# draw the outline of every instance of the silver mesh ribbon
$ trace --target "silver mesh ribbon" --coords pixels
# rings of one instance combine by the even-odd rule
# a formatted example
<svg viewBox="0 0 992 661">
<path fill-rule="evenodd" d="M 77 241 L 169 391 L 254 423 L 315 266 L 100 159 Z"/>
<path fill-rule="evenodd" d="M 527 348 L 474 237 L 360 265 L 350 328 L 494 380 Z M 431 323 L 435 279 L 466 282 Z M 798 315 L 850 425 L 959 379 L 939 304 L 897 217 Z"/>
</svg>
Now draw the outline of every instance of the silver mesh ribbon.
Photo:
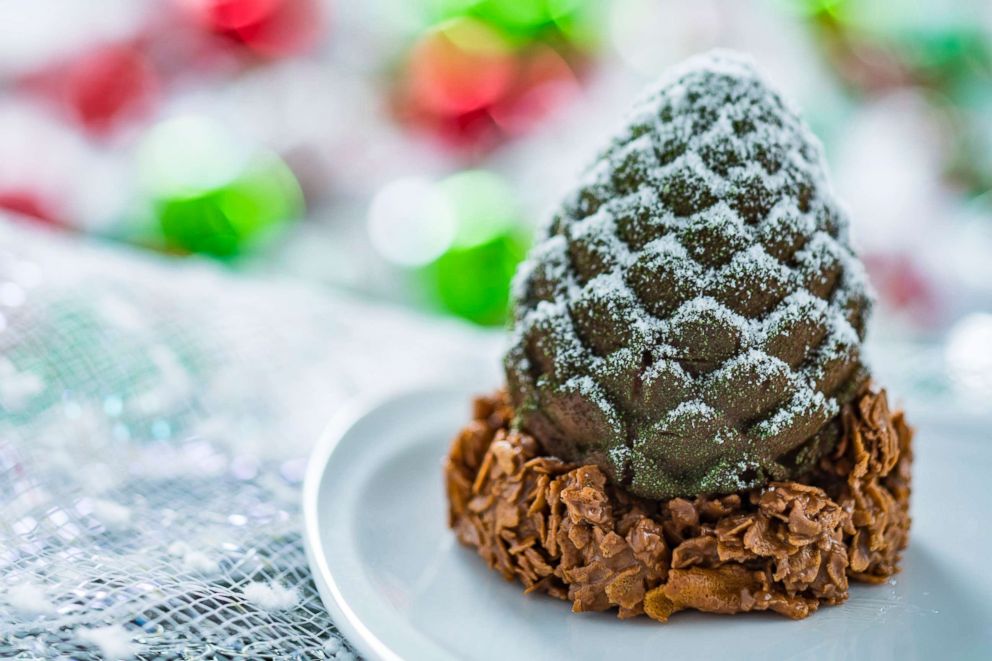
<svg viewBox="0 0 992 661">
<path fill-rule="evenodd" d="M 458 326 L 371 305 L 295 283 L 235 277 L 210 264 L 162 259 L 19 228 L 0 220 L 0 658 L 354 658 L 321 605 L 305 559 L 300 532 L 299 489 L 307 454 L 329 417 L 348 397 L 378 394 L 431 381 L 464 380 L 497 364 L 494 337 Z"/>
</svg>

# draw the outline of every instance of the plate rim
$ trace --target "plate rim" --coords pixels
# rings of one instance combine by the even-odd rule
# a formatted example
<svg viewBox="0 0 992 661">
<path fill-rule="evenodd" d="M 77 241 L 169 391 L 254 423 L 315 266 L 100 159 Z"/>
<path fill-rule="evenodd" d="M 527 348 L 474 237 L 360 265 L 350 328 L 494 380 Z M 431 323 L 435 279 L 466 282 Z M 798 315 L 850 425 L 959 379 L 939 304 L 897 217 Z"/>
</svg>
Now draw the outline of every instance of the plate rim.
<svg viewBox="0 0 992 661">
<path fill-rule="evenodd" d="M 333 624 L 343 635 L 346 642 L 366 657 L 391 661 L 403 661 L 405 656 L 397 652 L 370 629 L 347 603 L 327 561 L 327 556 L 320 536 L 319 513 L 319 493 L 332 457 L 343 441 L 359 424 L 373 413 L 407 399 L 427 397 L 466 395 L 466 387 L 451 383 L 430 383 L 419 386 L 375 395 L 353 397 L 344 403 L 330 419 L 310 454 L 304 478 L 302 492 L 303 538 L 306 557 L 322 602 L 330 614 Z M 428 639 L 420 639 L 407 635 L 406 643 L 430 655 L 423 657 L 441 661 L 457 661 L 457 657 Z"/>
<path fill-rule="evenodd" d="M 331 418 L 320 435 L 308 459 L 302 489 L 303 536 L 305 551 L 310 569 L 324 607 L 328 610 L 334 625 L 346 638 L 346 642 L 356 647 L 364 654 L 374 653 L 376 657 L 382 656 L 374 643 L 367 649 L 364 644 L 367 636 L 378 642 L 347 605 L 330 571 L 319 535 L 318 514 L 318 497 L 324 474 L 331 456 L 345 434 L 362 418 L 373 410 L 381 401 L 382 397 L 353 397 L 345 402 Z M 385 653 L 392 654 L 391 650 L 383 646 Z"/>
</svg>

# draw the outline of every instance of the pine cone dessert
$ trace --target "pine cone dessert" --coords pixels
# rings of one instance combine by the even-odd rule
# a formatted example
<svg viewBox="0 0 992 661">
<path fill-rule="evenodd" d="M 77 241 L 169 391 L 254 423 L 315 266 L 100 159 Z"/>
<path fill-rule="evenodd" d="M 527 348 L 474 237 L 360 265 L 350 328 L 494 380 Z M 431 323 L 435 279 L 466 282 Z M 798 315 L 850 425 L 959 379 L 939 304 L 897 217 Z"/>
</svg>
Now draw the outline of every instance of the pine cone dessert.
<svg viewBox="0 0 992 661">
<path fill-rule="evenodd" d="M 821 147 L 799 116 L 746 60 L 724 52 L 689 60 L 634 106 L 627 123 L 587 171 L 544 229 L 515 279 L 513 336 L 505 361 L 509 395 L 519 429 L 535 437 L 547 453 L 569 462 L 599 466 L 612 484 L 635 496 L 652 499 L 728 494 L 805 474 L 836 444 L 841 431 L 840 413 L 869 379 L 860 352 L 871 304 L 863 269 L 848 243 L 848 223 L 828 180 Z"/>
<path fill-rule="evenodd" d="M 472 418 L 453 440 L 444 465 L 449 524 L 458 539 L 508 580 L 572 603 L 573 612 L 616 610 L 620 619 L 644 615 L 663 622 L 682 609 L 727 614 L 769 610 L 797 620 L 848 598 L 850 582 L 882 583 L 896 572 L 909 539 L 913 431 L 901 411 L 890 409 L 886 391 L 870 381 L 860 353 L 871 303 L 862 266 L 849 246 L 847 222 L 829 186 L 820 146 L 799 118 L 746 59 L 717 52 L 686 62 L 635 107 L 628 122 L 554 214 L 516 278 L 513 338 L 505 359 L 507 389 L 475 400 Z"/>
</svg>

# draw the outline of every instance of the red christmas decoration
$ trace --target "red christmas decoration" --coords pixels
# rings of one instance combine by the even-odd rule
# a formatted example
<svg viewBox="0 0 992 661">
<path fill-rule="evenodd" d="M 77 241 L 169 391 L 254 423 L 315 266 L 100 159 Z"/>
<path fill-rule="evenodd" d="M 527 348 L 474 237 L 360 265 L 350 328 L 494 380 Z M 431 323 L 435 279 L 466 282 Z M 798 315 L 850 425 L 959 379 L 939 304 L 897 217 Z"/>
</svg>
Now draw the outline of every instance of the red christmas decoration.
<svg viewBox="0 0 992 661">
<path fill-rule="evenodd" d="M 110 132 L 125 121 L 143 116 L 150 111 L 160 87 L 158 76 L 138 44 L 128 43 L 102 44 L 26 76 L 20 82 L 22 89 L 32 90 L 56 103 L 83 125 L 91 134 L 102 135 Z"/>
<path fill-rule="evenodd" d="M 312 47 L 322 33 L 325 19 L 319 0 L 180 0 L 193 15 L 199 23 L 211 31 L 229 38 L 259 54 L 270 57 L 284 57 L 305 51 Z"/>
<path fill-rule="evenodd" d="M 918 324 L 925 327 L 935 323 L 939 320 L 940 304 L 938 298 L 930 281 L 911 256 L 903 254 L 891 254 L 873 253 L 865 256 L 864 261 L 871 280 L 884 303 L 908 315 Z"/>
<path fill-rule="evenodd" d="M 457 117 L 488 106 L 499 100 L 513 82 L 516 65 L 513 56 L 497 34 L 480 22 L 469 19 L 464 19 L 428 33 L 413 49 L 408 66 L 408 86 L 411 101 L 429 112 L 451 117 Z"/>
<path fill-rule="evenodd" d="M 68 70 L 64 93 L 66 102 L 85 126 L 93 132 L 101 133 L 108 130 L 121 120 L 142 114 L 149 109 L 158 89 L 158 82 L 155 74 L 146 58 L 138 48 L 127 45 L 110 45 L 95 49 L 78 58 Z"/>
<path fill-rule="evenodd" d="M 542 44 L 536 44 L 521 65 L 514 85 L 502 99 L 492 107 L 490 114 L 501 129 L 510 135 L 522 135 L 530 130 L 543 119 L 572 99 L 579 91 L 579 85 L 575 75 L 569 65 L 554 49 Z"/>
<path fill-rule="evenodd" d="M 437 25 L 422 36 L 409 53 L 394 100 L 396 115 L 411 124 L 426 129 L 450 146 L 480 154 L 496 146 L 502 139 L 526 133 L 576 92 L 578 85 L 573 69 L 562 54 L 548 44 L 535 40 L 525 43 L 512 43 L 495 28 L 476 18 L 461 17 Z"/>
<path fill-rule="evenodd" d="M 37 194 L 31 191 L 18 189 L 0 190 L 0 208 L 36 221 L 40 224 L 55 227 L 60 227 L 64 224 L 56 218 L 46 201 Z"/>
</svg>

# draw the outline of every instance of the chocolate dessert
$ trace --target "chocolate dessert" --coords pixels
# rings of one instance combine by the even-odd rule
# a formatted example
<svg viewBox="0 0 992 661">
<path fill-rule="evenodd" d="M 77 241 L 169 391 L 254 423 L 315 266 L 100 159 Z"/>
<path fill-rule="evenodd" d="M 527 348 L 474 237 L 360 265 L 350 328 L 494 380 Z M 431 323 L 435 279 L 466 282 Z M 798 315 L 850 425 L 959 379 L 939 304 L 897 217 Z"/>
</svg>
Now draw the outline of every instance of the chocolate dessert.
<svg viewBox="0 0 992 661">
<path fill-rule="evenodd" d="M 830 186 L 821 147 L 795 112 L 745 58 L 721 52 L 688 60 L 635 106 L 627 122 L 552 216 L 516 277 L 513 335 L 505 360 L 507 390 L 477 401 L 474 419 L 455 439 L 446 466 L 451 525 L 459 537 L 506 577 L 572 602 L 575 611 L 618 609 L 621 618 L 643 613 L 662 621 L 676 611 L 689 608 L 720 613 L 771 610 L 796 618 L 847 598 L 848 580 L 881 581 L 893 573 L 907 541 L 911 432 L 900 413 L 890 413 L 885 392 L 873 386 L 860 354 L 871 303 L 863 267 L 848 244 L 848 221 Z"/>
</svg>

